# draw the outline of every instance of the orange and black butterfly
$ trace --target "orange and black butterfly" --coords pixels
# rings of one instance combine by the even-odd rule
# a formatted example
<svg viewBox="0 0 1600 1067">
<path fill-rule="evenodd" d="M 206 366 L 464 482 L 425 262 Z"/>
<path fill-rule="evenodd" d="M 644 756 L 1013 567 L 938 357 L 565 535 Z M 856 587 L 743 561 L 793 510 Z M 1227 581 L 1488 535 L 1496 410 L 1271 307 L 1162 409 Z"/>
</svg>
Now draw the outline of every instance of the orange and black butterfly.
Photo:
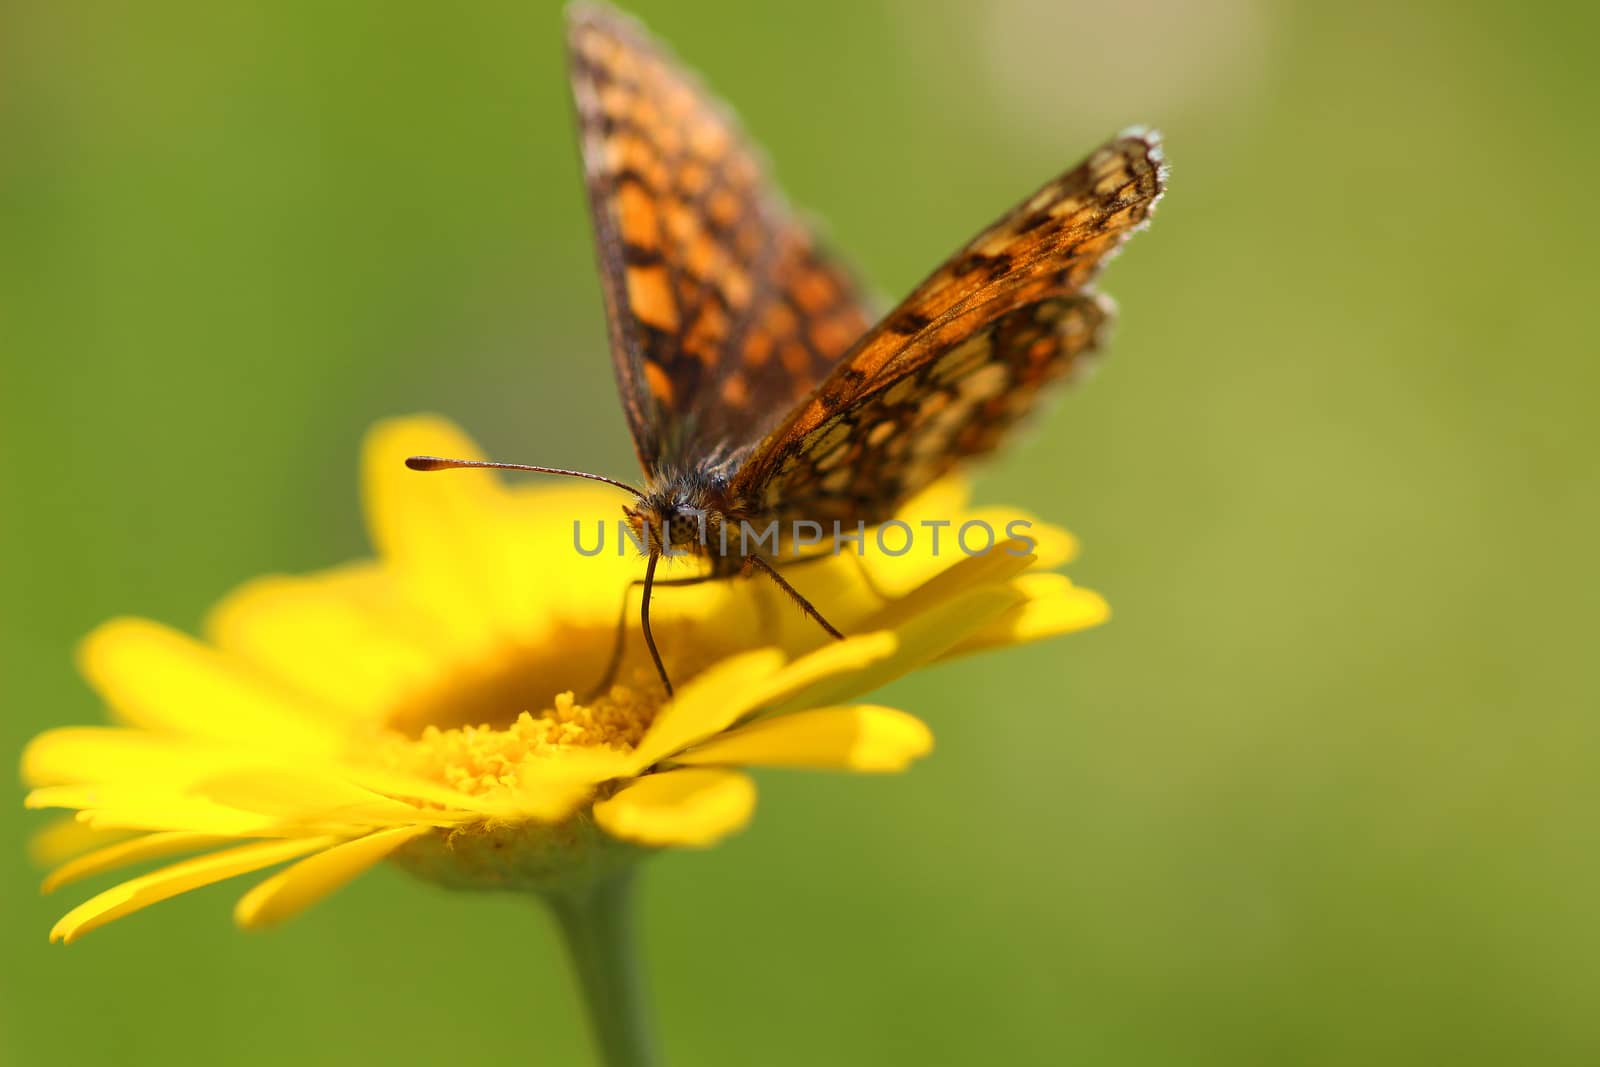
<svg viewBox="0 0 1600 1067">
<path fill-rule="evenodd" d="M 685 551 L 709 559 L 708 578 L 762 571 L 833 636 L 839 632 L 763 556 L 719 535 L 726 528 L 802 521 L 876 524 L 892 516 L 901 503 L 960 462 L 995 449 L 1051 382 L 1076 376 L 1100 345 L 1114 312 L 1111 302 L 1090 288 L 1095 274 L 1131 233 L 1143 227 L 1164 189 L 1167 169 L 1154 131 L 1127 131 L 1034 194 L 963 246 L 885 317 L 873 316 L 854 279 L 789 211 L 728 111 L 631 20 L 605 8 L 584 5 L 569 14 L 569 62 L 617 382 L 646 481 L 642 490 L 602 476 L 549 468 L 412 457 L 413 469 L 490 466 L 592 478 L 635 494 L 625 517 L 648 551 L 641 617 L 651 657 L 669 693 L 671 686 L 649 625 L 650 593 L 661 553 Z"/>
</svg>

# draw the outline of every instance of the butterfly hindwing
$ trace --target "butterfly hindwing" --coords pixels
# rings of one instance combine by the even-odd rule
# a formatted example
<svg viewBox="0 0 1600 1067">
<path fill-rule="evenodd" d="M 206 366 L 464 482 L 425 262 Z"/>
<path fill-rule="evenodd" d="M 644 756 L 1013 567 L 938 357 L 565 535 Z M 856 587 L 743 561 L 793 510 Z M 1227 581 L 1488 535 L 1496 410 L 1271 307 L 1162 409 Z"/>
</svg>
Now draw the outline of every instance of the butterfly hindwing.
<svg viewBox="0 0 1600 1067">
<path fill-rule="evenodd" d="M 808 229 L 793 218 L 728 111 L 629 20 L 603 8 L 576 8 L 569 16 L 570 72 L 608 315 L 613 362 L 628 421 L 646 472 L 707 462 L 713 455 L 745 452 L 819 383 L 870 324 L 850 274 L 822 252 Z"/>
<path fill-rule="evenodd" d="M 988 453 L 1003 441 L 1010 429 L 1034 409 L 1050 383 L 1082 374 L 1102 342 L 1115 312 L 1108 297 L 1081 292 L 1023 304 L 970 331 L 961 342 L 920 363 L 887 386 L 866 393 L 804 436 L 786 456 L 766 485 L 762 508 L 783 519 L 875 523 L 893 516 L 899 504 L 965 460 Z"/>
<path fill-rule="evenodd" d="M 902 501 L 962 460 L 994 450 L 1011 426 L 1034 406 L 1043 385 L 1076 371 L 1098 344 L 1112 315 L 1110 303 L 1087 288 L 1094 275 L 1127 236 L 1143 226 L 1164 188 L 1165 167 L 1156 136 L 1134 131 L 1108 143 L 1078 167 L 1049 184 L 962 248 L 856 344 L 811 396 L 768 435 L 734 477 L 734 494 L 767 512 L 800 518 L 878 521 L 889 516 Z"/>
</svg>

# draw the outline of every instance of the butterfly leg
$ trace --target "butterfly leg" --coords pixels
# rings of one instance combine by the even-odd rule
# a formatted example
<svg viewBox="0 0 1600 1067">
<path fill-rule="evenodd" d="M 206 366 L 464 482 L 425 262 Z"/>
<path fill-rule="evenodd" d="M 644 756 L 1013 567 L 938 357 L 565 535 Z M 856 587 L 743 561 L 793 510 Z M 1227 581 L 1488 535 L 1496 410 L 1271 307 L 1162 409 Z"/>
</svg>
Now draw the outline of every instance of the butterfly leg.
<svg viewBox="0 0 1600 1067">
<path fill-rule="evenodd" d="M 753 598 L 757 617 L 757 624 L 761 642 L 765 644 L 774 644 L 779 633 L 780 617 L 773 612 L 775 605 L 766 597 L 758 596 Z M 791 570 L 811 563 L 826 561 L 835 557 L 828 553 L 820 553 L 802 557 L 787 562 L 786 567 Z M 741 576 L 748 577 L 752 568 L 746 567 L 741 570 Z"/>
<path fill-rule="evenodd" d="M 669 700 L 674 694 L 672 686 L 656 644 L 650 623 L 650 605 L 653 588 L 655 571 L 660 557 L 653 552 L 649 557 L 645 574 L 641 608 L 641 625 L 648 650 L 662 682 Z"/>
<path fill-rule="evenodd" d="M 624 657 L 631 596 L 634 590 L 646 586 L 646 579 L 635 579 L 626 584 L 620 607 L 612 649 L 607 666 L 600 680 L 584 698 L 585 702 L 590 702 L 609 691 L 618 676 Z M 717 575 L 707 574 L 692 577 L 654 580 L 651 584 L 655 586 L 690 586 L 717 579 Z M 670 695 L 670 683 L 667 688 Z"/>
<path fill-rule="evenodd" d="M 656 586 L 689 586 L 720 579 L 716 574 L 670 579 L 654 579 L 655 557 L 647 565 L 647 577 L 630 581 L 625 588 L 619 611 L 611 654 L 601 679 L 584 699 L 589 702 L 606 693 L 615 682 L 624 658 L 632 591 L 642 587 L 648 590 Z M 744 560 L 744 572 L 763 571 L 792 599 L 832 637 L 842 639 L 843 635 L 822 617 L 819 611 L 764 559 L 753 556 Z M 657 650 L 649 623 L 647 590 L 646 600 L 641 609 L 641 623 L 652 658 L 669 696 L 673 691 Z M 824 554 L 802 558 L 790 565 L 795 566 L 831 558 Z"/>
<path fill-rule="evenodd" d="M 801 607 L 803 611 L 834 639 L 842 640 L 844 635 L 823 617 L 817 608 L 813 605 L 766 560 L 760 556 L 750 555 L 743 559 L 743 568 L 746 573 L 757 571 L 764 573 Z"/>
</svg>

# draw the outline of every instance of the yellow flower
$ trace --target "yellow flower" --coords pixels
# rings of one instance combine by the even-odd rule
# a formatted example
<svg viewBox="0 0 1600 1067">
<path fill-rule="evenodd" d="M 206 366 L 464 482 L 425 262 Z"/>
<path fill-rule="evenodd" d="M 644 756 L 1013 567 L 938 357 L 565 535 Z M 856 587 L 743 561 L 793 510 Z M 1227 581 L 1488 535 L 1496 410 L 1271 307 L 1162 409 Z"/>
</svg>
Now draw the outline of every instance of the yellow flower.
<svg viewBox="0 0 1600 1067">
<path fill-rule="evenodd" d="M 922 518 L 954 519 L 941 551 L 878 552 L 869 531 L 866 555 L 792 564 L 789 576 L 849 637 L 834 642 L 760 578 L 658 588 L 652 604 L 655 632 L 678 692 L 667 702 L 639 638 L 634 591 L 619 682 L 599 697 L 581 697 L 604 676 L 618 628 L 622 589 L 642 570 L 635 551 L 575 552 L 574 521 L 581 521 L 580 543 L 591 548 L 598 521 L 615 535 L 619 495 L 587 484 L 506 487 L 488 471 L 419 476 L 401 465 L 408 453 L 475 456 L 473 444 L 440 419 L 410 418 L 379 425 L 364 450 L 366 509 L 378 558 L 307 576 L 261 578 L 230 594 L 212 613 L 205 642 L 144 619 L 111 620 L 84 640 L 80 666 L 121 726 L 57 728 L 34 739 L 22 758 L 28 807 L 75 809 L 76 816 L 42 832 L 35 849 L 57 865 L 45 889 L 144 861 L 193 855 L 118 884 L 65 914 L 50 935 L 64 942 L 162 899 L 236 875 L 291 863 L 245 893 L 235 911 L 242 926 L 263 926 L 295 913 L 386 857 L 445 885 L 549 892 L 572 880 L 605 878 L 653 848 L 708 845 L 748 822 L 756 796 L 745 766 L 895 772 L 932 747 L 921 721 L 892 708 L 849 702 L 928 661 L 1085 628 L 1106 618 L 1103 599 L 1042 568 L 1067 560 L 1074 547 L 1066 533 L 1033 523 L 1033 555 L 997 550 L 977 557 L 949 551 L 954 526 L 978 518 L 1003 531 L 1019 512 L 967 508 L 961 488 L 946 483 L 911 504 L 903 518 L 916 530 Z"/>
</svg>

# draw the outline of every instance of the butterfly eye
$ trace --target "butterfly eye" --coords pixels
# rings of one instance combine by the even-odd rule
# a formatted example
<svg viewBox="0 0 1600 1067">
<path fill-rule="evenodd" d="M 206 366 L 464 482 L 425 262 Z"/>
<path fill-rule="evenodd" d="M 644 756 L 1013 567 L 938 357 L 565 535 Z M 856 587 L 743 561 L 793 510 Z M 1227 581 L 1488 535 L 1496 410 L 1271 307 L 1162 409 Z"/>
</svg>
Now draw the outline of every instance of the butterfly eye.
<svg viewBox="0 0 1600 1067">
<path fill-rule="evenodd" d="M 707 528 L 707 514 L 704 509 L 689 507 L 681 507 L 674 513 L 671 524 L 672 542 L 677 545 L 704 541 Z"/>
</svg>

